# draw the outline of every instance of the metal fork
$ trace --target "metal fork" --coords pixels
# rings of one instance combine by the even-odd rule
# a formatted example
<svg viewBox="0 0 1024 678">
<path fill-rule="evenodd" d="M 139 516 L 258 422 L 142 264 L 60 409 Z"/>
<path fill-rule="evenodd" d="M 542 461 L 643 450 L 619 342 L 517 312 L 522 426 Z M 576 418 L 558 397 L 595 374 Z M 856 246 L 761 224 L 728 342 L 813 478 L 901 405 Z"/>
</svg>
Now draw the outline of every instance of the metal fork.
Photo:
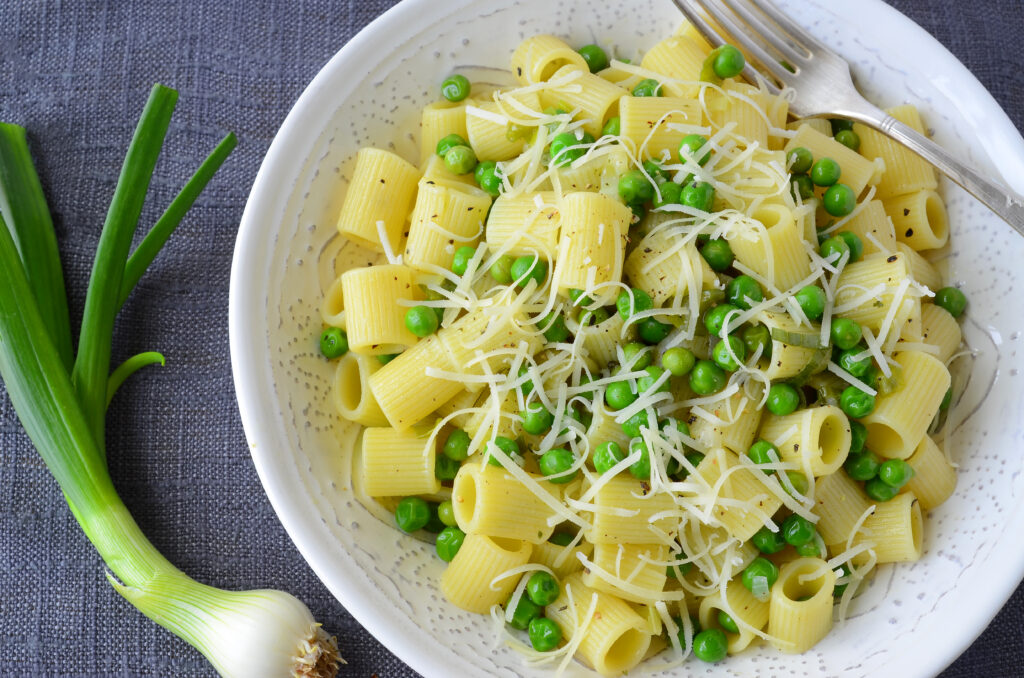
<svg viewBox="0 0 1024 678">
<path fill-rule="evenodd" d="M 715 46 L 728 42 L 742 48 L 771 78 L 760 78 L 775 94 L 780 90 L 771 79 L 794 89 L 795 97 L 789 108 L 798 117 L 843 117 L 863 123 L 898 141 L 922 157 L 985 204 L 1019 233 L 1024 236 L 1024 198 L 964 164 L 943 148 L 870 103 L 858 92 L 852 80 L 848 63 L 791 19 L 769 0 L 673 0 L 698 31 Z M 749 62 L 742 73 L 750 82 L 757 82 L 759 74 Z M 709 20 L 716 22 L 724 35 Z"/>
</svg>

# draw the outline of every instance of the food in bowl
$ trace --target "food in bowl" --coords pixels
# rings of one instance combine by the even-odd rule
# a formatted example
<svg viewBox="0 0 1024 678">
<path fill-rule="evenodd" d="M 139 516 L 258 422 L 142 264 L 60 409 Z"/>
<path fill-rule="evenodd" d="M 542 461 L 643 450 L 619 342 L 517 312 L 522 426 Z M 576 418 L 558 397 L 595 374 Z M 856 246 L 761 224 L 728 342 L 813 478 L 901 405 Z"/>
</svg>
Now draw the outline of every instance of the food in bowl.
<svg viewBox="0 0 1024 678">
<path fill-rule="evenodd" d="M 393 512 L 398 528 L 435 536 L 437 554 L 449 564 L 438 586 L 461 609 L 492 615 L 531 660 L 568 663 L 574 656 L 604 675 L 617 675 L 656 654 L 659 667 L 697 658 L 717 662 L 761 639 L 786 652 L 805 652 L 829 631 L 879 564 L 915 560 L 922 555 L 923 513 L 947 499 L 956 484 L 940 426 L 952 395 L 949 364 L 959 356 L 964 295 L 943 282 L 926 255 L 948 241 L 946 216 L 933 168 L 880 134 L 840 120 L 789 120 L 786 98 L 736 80 L 744 57 L 729 45 L 713 50 L 686 24 L 632 65 L 592 44 L 576 50 L 552 35 L 532 36 L 512 54 L 513 87 L 495 89 L 455 75 L 442 82 L 442 99 L 423 110 L 419 166 L 379 147 L 360 150 L 338 223 L 340 233 L 383 261 L 344 272 L 324 294 L 322 352 L 337 362 L 334 398 L 340 415 L 365 427 L 354 460 L 356 493 Z M 903 105 L 890 113 L 923 131 L 917 109 Z"/>
</svg>

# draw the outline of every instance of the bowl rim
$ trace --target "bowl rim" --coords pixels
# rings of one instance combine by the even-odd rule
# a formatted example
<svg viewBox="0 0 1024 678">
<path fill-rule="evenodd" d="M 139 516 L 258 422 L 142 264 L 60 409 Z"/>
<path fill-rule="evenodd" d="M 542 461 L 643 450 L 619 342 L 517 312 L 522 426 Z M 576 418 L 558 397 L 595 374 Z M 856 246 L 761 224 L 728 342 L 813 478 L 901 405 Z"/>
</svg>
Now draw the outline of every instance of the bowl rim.
<svg viewBox="0 0 1024 678">
<path fill-rule="evenodd" d="M 322 524 L 309 499 L 289 484 L 278 470 L 288 466 L 266 441 L 275 437 L 266 423 L 279 415 L 263 395 L 262 385 L 268 369 L 246 330 L 251 313 L 259 313 L 265 302 L 247 282 L 251 279 L 259 238 L 255 237 L 261 216 L 269 212 L 281 187 L 276 177 L 281 168 L 300 162 L 289 142 L 293 137 L 302 135 L 329 94 L 327 84 L 364 50 L 379 50 L 378 36 L 401 33 L 422 13 L 437 7 L 432 0 L 402 0 L 369 23 L 330 58 L 298 97 L 275 136 L 260 167 L 241 218 L 231 267 L 229 301 L 229 340 L 233 378 L 240 415 L 254 465 L 272 507 L 300 554 L 336 599 L 384 646 L 415 670 L 426 675 L 448 675 L 453 667 L 449 659 L 423 637 L 415 637 L 375 612 L 376 601 L 368 587 L 350 586 L 332 572 L 334 565 L 329 552 L 321 543 Z M 934 73 L 944 73 L 960 90 L 956 110 L 972 122 L 976 135 L 983 140 L 980 154 L 998 170 L 1006 183 L 1024 191 L 1024 171 L 1008 171 L 1012 168 L 1024 168 L 1024 139 L 992 95 L 950 51 L 916 23 L 881 0 L 870 0 L 868 9 L 896 23 L 915 40 L 926 44 Z M 999 582 L 989 582 L 977 605 L 962 611 L 958 623 L 933 628 L 932 648 L 945 650 L 912 657 L 919 675 L 935 675 L 951 663 L 984 631 L 1024 578 L 1024 539 L 1017 544 L 1001 547 L 1001 552 L 1014 554 L 1016 578 L 1005 577 Z M 459 0 L 451 5 L 469 5 L 473 0 Z M 832 12 L 842 8 L 829 6 Z"/>
</svg>

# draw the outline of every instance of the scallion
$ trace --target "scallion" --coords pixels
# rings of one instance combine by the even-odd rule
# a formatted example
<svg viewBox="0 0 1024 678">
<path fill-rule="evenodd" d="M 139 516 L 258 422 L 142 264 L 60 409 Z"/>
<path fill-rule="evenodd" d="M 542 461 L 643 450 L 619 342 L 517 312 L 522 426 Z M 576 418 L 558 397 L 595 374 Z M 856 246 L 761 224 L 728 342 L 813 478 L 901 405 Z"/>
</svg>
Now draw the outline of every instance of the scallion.
<svg viewBox="0 0 1024 678">
<path fill-rule="evenodd" d="M 320 628 L 305 605 L 288 593 L 270 590 L 228 592 L 196 582 L 167 561 L 147 539 L 115 491 L 104 455 L 103 424 L 107 404 L 125 378 L 144 365 L 164 361 L 160 353 L 140 353 L 109 374 L 113 320 L 132 287 L 236 142 L 230 133 L 187 185 L 129 261 L 129 250 L 149 182 L 177 96 L 173 90 L 155 85 L 129 149 L 100 240 L 88 292 L 77 356 L 73 356 L 65 293 L 53 224 L 26 147 L 23 128 L 0 123 L 0 375 L 22 424 L 62 490 L 72 512 L 108 567 L 108 580 L 120 594 L 150 618 L 199 649 L 222 676 L 335 676 L 340 660 L 335 641 Z"/>
</svg>

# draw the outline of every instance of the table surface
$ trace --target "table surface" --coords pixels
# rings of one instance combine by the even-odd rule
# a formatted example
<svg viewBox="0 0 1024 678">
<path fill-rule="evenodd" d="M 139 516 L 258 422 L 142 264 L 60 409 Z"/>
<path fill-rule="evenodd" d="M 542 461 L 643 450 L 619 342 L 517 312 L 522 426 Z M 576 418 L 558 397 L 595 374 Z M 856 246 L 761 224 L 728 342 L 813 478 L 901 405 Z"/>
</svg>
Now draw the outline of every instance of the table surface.
<svg viewBox="0 0 1024 678">
<path fill-rule="evenodd" d="M 394 3 L 390 0 L 304 1 L 230 0 L 86 2 L 0 0 L 0 119 L 25 126 L 57 228 L 76 327 L 94 249 L 127 143 L 151 83 L 158 81 L 177 88 L 181 96 L 141 223 L 152 223 L 202 157 L 230 129 L 238 135 L 240 144 L 124 308 L 114 342 L 114 362 L 143 350 L 161 350 L 168 358 L 167 367 L 144 370 L 126 385 L 108 412 L 108 447 L 111 470 L 119 492 L 155 545 L 173 562 L 199 580 L 227 589 L 280 588 L 296 594 L 341 642 L 347 661 L 341 676 L 416 676 L 363 629 L 324 588 L 297 552 L 268 503 L 251 462 L 234 399 L 227 336 L 228 279 L 236 229 L 258 166 L 287 111 L 316 72 L 352 35 Z M 163 676 L 212 676 L 213 670 L 197 652 L 141 616 L 106 584 L 101 563 L 69 513 L 58 488 L 24 434 L 4 392 L 0 406 L 0 675 Z M 1024 128 L 1024 61 L 1018 40 L 1024 21 L 1021 0 L 987 0 L 983 2 L 887 0 L 947 45 L 996 97 L 1020 130 Z M 969 649 L 942 677 L 1024 675 L 1024 586 Z"/>
</svg>

